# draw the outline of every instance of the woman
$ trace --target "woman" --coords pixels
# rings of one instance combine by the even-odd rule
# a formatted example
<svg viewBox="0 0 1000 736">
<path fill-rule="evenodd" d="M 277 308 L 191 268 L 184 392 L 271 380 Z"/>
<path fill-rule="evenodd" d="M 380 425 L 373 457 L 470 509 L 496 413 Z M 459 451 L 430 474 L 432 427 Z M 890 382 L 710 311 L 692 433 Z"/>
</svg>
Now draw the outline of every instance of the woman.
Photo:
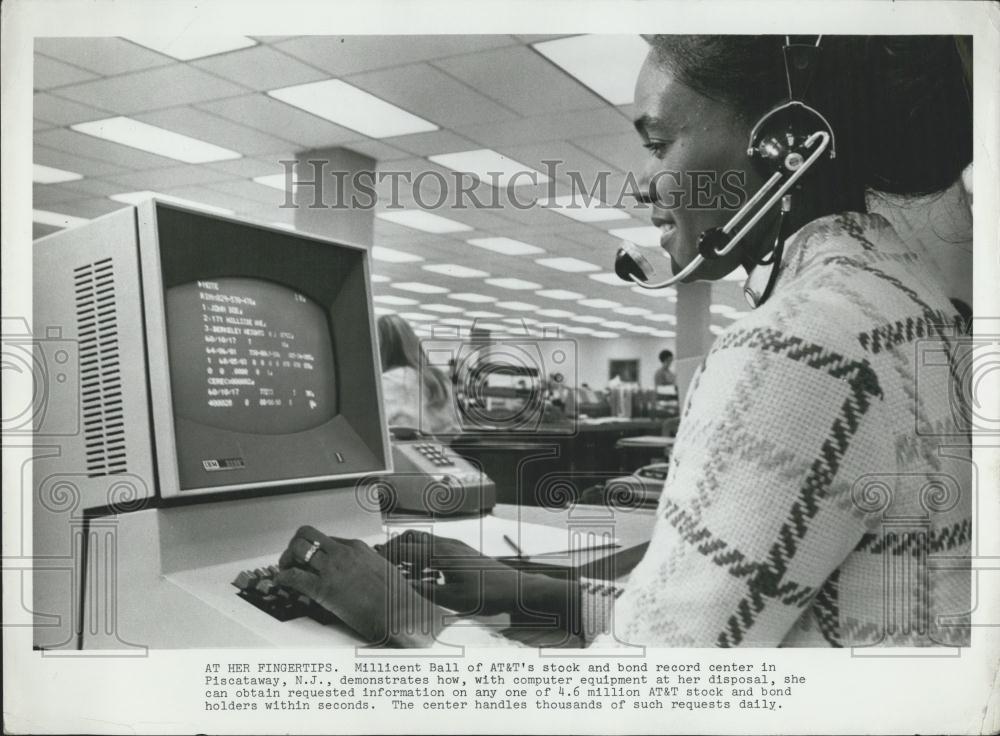
<svg viewBox="0 0 1000 736">
<path fill-rule="evenodd" d="M 461 431 L 449 382 L 440 371 L 428 363 L 422 352 L 418 338 L 408 323 L 397 315 L 383 315 L 377 323 L 382 368 L 384 402 L 389 426 L 414 428 L 428 434 L 454 434 Z"/>
<path fill-rule="evenodd" d="M 625 584 L 609 588 L 515 572 L 454 542 L 410 533 L 394 540 L 383 550 L 389 561 L 417 561 L 446 569 L 446 584 L 423 590 L 437 606 L 424 601 L 419 627 L 399 634 L 403 611 L 422 603 L 374 551 L 302 528 L 283 557 L 284 579 L 351 622 L 364 621 L 370 638 L 404 646 L 456 641 L 458 627 L 445 627 L 441 608 L 492 613 L 522 607 L 561 614 L 565 625 L 600 643 L 675 646 L 830 646 L 968 644 L 969 571 L 927 569 L 927 555 L 967 556 L 971 535 L 968 439 L 953 417 L 953 370 L 958 359 L 954 309 L 941 285 L 881 216 L 865 213 L 868 189 L 911 195 L 941 191 L 956 181 L 971 158 L 971 105 L 953 38 L 824 38 L 804 98 L 827 117 L 836 135 L 836 157 L 820 163 L 803 178 L 785 222 L 770 211 L 729 255 L 708 260 L 689 278 L 718 279 L 739 267 L 752 271 L 780 243 L 785 248 L 769 299 L 719 336 L 691 384 L 649 548 Z M 734 212 L 722 206 L 719 185 L 709 192 L 710 207 L 670 190 L 692 172 L 737 172 L 744 183 L 742 202 L 766 177 L 746 156 L 753 123 L 788 94 L 782 37 L 655 37 L 635 88 L 636 126 L 649 155 L 643 179 L 671 266 L 677 274 L 697 256 L 699 234 L 724 225 Z M 373 600 L 349 601 L 335 591 L 354 579 L 348 569 L 361 566 L 379 581 Z M 919 359 L 927 342 L 933 345 L 936 362 Z M 301 562 L 311 548 L 324 550 L 305 566 Z"/>
</svg>

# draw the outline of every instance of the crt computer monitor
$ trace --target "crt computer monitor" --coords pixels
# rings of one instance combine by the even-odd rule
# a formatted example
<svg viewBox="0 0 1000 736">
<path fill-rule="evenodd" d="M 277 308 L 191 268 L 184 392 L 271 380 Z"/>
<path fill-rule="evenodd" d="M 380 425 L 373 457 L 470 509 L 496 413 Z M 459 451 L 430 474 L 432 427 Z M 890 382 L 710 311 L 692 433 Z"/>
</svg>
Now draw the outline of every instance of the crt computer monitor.
<svg viewBox="0 0 1000 736">
<path fill-rule="evenodd" d="M 55 334 L 78 354 L 79 390 L 59 399 L 43 429 L 59 438 L 62 470 L 79 476 L 84 506 L 101 505 L 102 478 L 123 474 L 136 475 L 146 485 L 138 494 L 166 501 L 211 493 L 280 489 L 361 476 L 387 468 L 387 441 L 382 416 L 380 376 L 371 303 L 368 257 L 364 248 L 151 200 L 35 242 L 35 331 Z M 67 432 L 57 431 L 60 413 Z"/>
<path fill-rule="evenodd" d="M 162 579 L 171 567 L 214 562 L 216 554 L 239 556 L 255 545 L 280 546 L 285 525 L 308 523 L 319 508 L 331 518 L 355 518 L 353 484 L 392 467 L 384 415 L 367 251 L 362 247 L 152 200 L 40 239 L 33 243 L 34 279 L 33 332 L 38 388 L 34 414 L 33 555 L 53 569 L 35 569 L 36 646 L 68 647 L 86 626 L 66 621 L 90 617 L 83 602 L 97 582 L 102 528 L 113 531 L 121 576 L 115 584 L 123 618 L 135 623 L 152 616 L 149 606 L 195 606 Z M 192 527 L 221 509 L 226 526 L 197 534 Z M 263 504 L 281 511 L 281 522 L 255 518 Z M 204 560 L 188 560 L 189 552 L 216 543 Z"/>
<path fill-rule="evenodd" d="M 185 625 L 220 631 L 234 629 L 232 621 L 216 622 L 207 607 L 167 579 L 172 572 L 281 547 L 291 526 L 322 518 L 352 528 L 378 524 L 355 509 L 353 485 L 391 468 L 366 248 L 151 199 L 35 241 L 33 325 L 39 399 L 34 414 L 33 555 L 52 562 L 34 572 L 35 642 L 40 647 L 118 646 L 117 634 L 101 645 L 92 608 L 113 589 L 119 629 L 154 640 L 165 625 L 157 616 L 193 615 Z M 117 557 L 115 577 L 105 581 L 108 556 Z"/>
</svg>

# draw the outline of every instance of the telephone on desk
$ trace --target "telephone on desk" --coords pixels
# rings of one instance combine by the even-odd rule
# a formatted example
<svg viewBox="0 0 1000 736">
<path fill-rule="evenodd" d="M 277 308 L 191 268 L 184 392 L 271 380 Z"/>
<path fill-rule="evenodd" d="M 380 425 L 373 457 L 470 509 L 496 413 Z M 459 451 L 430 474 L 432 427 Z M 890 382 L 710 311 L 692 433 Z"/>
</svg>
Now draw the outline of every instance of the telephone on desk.
<svg viewBox="0 0 1000 736">
<path fill-rule="evenodd" d="M 610 479 L 605 484 L 605 494 L 614 494 L 616 489 L 627 488 L 629 493 L 634 494 L 641 506 L 654 506 L 658 504 L 669 469 L 669 463 L 664 462 L 650 464 L 640 468 L 632 474 Z"/>
<path fill-rule="evenodd" d="M 492 509 L 496 502 L 496 485 L 483 471 L 455 452 L 450 446 L 409 428 L 391 427 L 392 438 L 393 473 L 379 479 L 379 489 L 383 497 L 383 510 L 387 513 L 404 512 L 443 516 L 482 514 Z"/>
</svg>

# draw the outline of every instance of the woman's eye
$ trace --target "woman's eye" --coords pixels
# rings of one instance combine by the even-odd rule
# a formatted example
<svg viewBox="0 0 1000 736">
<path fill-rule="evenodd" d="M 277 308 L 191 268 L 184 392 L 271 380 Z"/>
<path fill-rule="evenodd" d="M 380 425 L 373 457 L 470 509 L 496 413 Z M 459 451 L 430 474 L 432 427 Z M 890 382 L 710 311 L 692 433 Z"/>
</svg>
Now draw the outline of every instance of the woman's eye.
<svg viewBox="0 0 1000 736">
<path fill-rule="evenodd" d="M 669 146 L 669 141 L 651 140 L 643 144 L 643 147 L 655 156 L 660 158 L 664 154 Z"/>
</svg>

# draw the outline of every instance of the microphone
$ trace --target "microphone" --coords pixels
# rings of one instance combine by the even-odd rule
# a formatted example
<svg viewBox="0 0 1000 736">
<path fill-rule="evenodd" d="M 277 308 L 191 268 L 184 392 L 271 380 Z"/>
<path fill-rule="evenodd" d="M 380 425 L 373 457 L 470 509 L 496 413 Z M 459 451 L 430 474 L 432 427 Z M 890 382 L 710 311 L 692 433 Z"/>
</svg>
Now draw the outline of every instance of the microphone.
<svg viewBox="0 0 1000 736">
<path fill-rule="evenodd" d="M 686 278 L 698 268 L 705 259 L 700 255 L 696 256 L 681 272 L 661 281 L 649 283 L 649 279 L 653 277 L 655 270 L 648 260 L 644 257 L 635 244 L 628 242 L 623 242 L 616 255 L 615 264 L 615 274 L 624 281 L 629 281 L 645 289 L 659 289 L 671 286 Z"/>
<path fill-rule="evenodd" d="M 832 142 L 830 134 L 824 130 L 819 130 L 806 137 L 802 144 L 803 149 L 811 151 L 807 158 L 797 153 L 790 153 L 782 159 L 782 165 L 723 227 L 706 230 L 699 235 L 698 254 L 680 272 L 664 280 L 651 282 L 655 274 L 654 268 L 633 243 L 625 242 L 617 252 L 615 262 L 615 272 L 622 280 L 633 283 L 645 289 L 660 289 L 674 285 L 689 277 L 708 259 L 723 257 L 732 251 L 767 212 L 771 210 L 812 166 L 816 163 Z M 771 195 L 745 224 L 740 225 L 769 193 Z M 782 184 L 786 172 L 791 174 Z M 771 193 L 777 185 L 777 190 Z"/>
</svg>

